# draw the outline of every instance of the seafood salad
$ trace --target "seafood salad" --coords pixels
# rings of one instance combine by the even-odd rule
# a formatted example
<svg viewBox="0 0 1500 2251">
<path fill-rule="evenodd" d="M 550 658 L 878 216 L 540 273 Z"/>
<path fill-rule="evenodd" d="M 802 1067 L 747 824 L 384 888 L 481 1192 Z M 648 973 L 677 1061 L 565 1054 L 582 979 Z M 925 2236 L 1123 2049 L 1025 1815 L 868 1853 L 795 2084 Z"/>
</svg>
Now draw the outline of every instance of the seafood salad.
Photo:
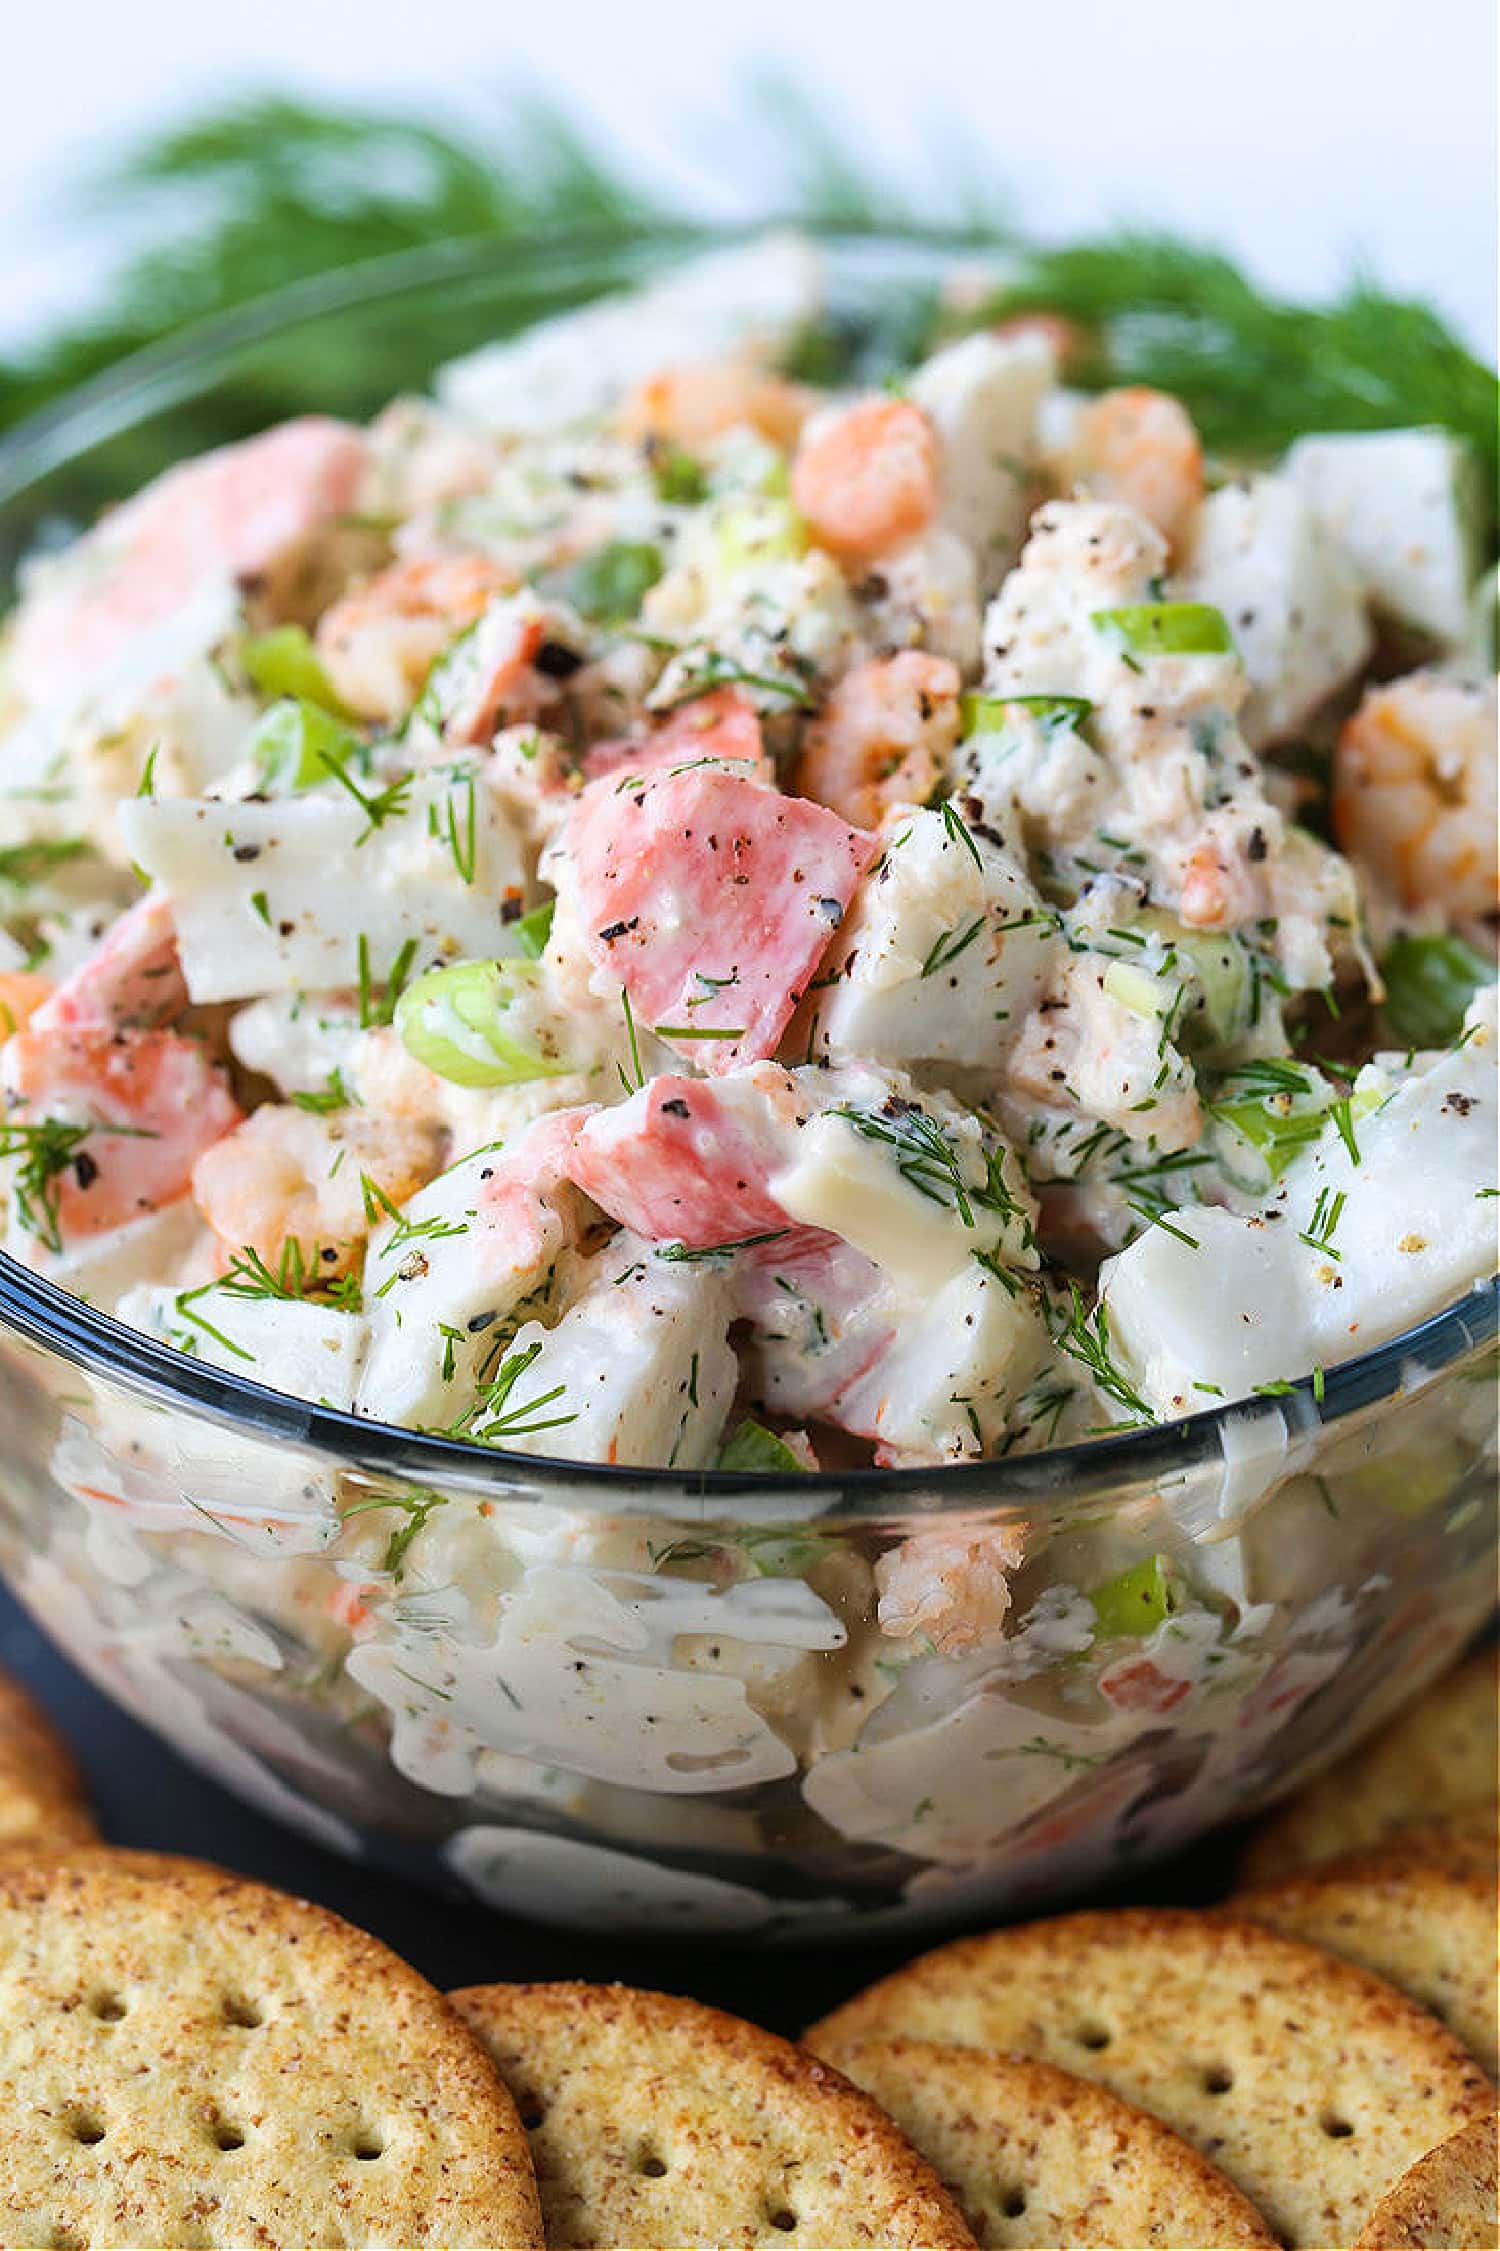
<svg viewBox="0 0 1500 2251">
<path fill-rule="evenodd" d="M 1071 388 L 1075 337 L 1048 318 L 986 326 L 946 304 L 920 360 L 879 389 L 810 380 L 822 307 L 811 247 L 778 238 L 480 351 L 360 429 L 311 415 L 178 467 L 25 573 L 0 675 L 4 1250 L 178 1352 L 312 1402 L 499 1450 L 644 1469 L 913 1467 L 1024 1453 L 1294 1387 L 1416 1325 L 1491 1271 L 1495 1244 L 1496 691 L 1474 597 L 1483 562 L 1463 448 L 1438 430 L 1304 437 L 1273 465 L 1209 459 L 1183 405 L 1159 392 Z M 914 1631 L 947 1599 L 929 1559 L 911 1582 L 891 1563 L 881 1615 Z M 970 1624 L 990 1599 L 960 1541 Z"/>
</svg>

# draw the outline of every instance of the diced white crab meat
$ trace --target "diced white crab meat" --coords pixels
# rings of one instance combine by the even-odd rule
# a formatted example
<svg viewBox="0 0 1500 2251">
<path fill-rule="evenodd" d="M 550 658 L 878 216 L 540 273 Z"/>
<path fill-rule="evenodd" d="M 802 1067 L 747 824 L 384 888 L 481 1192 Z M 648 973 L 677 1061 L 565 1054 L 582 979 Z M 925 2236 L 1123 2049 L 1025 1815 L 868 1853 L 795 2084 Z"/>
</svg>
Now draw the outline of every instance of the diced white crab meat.
<svg viewBox="0 0 1500 2251">
<path fill-rule="evenodd" d="M 161 885 L 171 900 L 185 977 L 194 1002 L 249 998 L 276 992 L 382 987 L 400 962 L 403 977 L 444 960 L 493 957 L 514 950 L 501 909 L 524 903 L 527 879 L 521 842 L 487 789 L 466 766 L 456 764 L 415 775 L 401 806 L 373 826 L 364 808 L 349 799 L 311 794 L 265 802 L 135 799 L 121 809 L 121 831 L 132 859 Z"/>
<path fill-rule="evenodd" d="M 1036 455 L 1038 409 L 1055 375 L 1055 357 L 1040 333 L 1025 333 L 1006 338 L 981 330 L 937 352 L 914 372 L 907 393 L 931 421 L 940 441 L 941 520 L 967 540 L 975 555 L 981 592 L 991 593 L 1017 558 L 1025 528 L 1031 475 Z"/>
<path fill-rule="evenodd" d="M 1378 610 L 1450 647 L 1460 646 L 1466 638 L 1470 592 L 1479 567 L 1479 481 L 1473 457 L 1462 440 L 1436 428 L 1313 435 L 1297 440 L 1285 458 L 1284 474 L 1305 493 L 1316 515 L 1352 560 Z"/>
<path fill-rule="evenodd" d="M 1002 1436 L 1010 1409 L 1042 1363 L 1051 1345 L 1048 1332 L 1026 1286 L 1007 1271 L 984 1268 L 973 1260 L 905 1310 L 893 1344 L 839 1399 L 836 1419 L 843 1427 L 874 1440 L 884 1465 L 979 1458 L 993 1452 Z"/>
<path fill-rule="evenodd" d="M 240 1295 L 232 1281 L 180 1291 L 150 1285 L 130 1289 L 115 1308 L 117 1318 L 208 1364 L 270 1388 L 346 1412 L 353 1406 L 360 1368 L 369 1339 L 368 1323 L 359 1315 L 312 1302 Z"/>
<path fill-rule="evenodd" d="M 1221 488 L 1205 500 L 1198 514 L 1191 551 L 1174 589 L 1181 597 L 1208 603 L 1222 610 L 1242 659 L 1251 688 L 1240 715 L 1241 730 L 1253 748 L 1286 740 L 1361 669 L 1373 646 L 1360 574 L 1295 482 L 1269 475 Z"/>
<path fill-rule="evenodd" d="M 1183 1223 L 1188 1242 L 1154 1226 L 1101 1269 L 1101 1295 L 1113 1348 L 1145 1400 L 1162 1415 L 1180 1415 L 1219 1393 L 1233 1400 L 1365 1352 L 1443 1309 L 1493 1262 L 1496 1157 L 1495 987 L 1488 987 L 1471 1009 L 1462 1046 L 1425 1056 L 1379 1108 L 1351 1122 L 1358 1161 L 1332 1121 L 1312 1147 L 1288 1166 L 1272 1196 L 1251 1215 L 1196 1207 Z"/>
<path fill-rule="evenodd" d="M 863 879 L 804 1006 L 810 1057 L 838 1062 L 868 1060 L 905 1066 L 941 1061 L 982 1068 L 996 1061 L 1042 993 L 1049 957 L 1060 948 L 1055 917 L 1046 911 L 1023 869 L 989 834 L 976 832 L 950 807 L 894 816 L 880 861 Z"/>
<path fill-rule="evenodd" d="M 512 1430 L 499 1432 L 493 1441 L 530 1453 L 631 1466 L 701 1467 L 710 1463 L 734 1395 L 737 1370 L 727 1339 L 732 1309 L 723 1281 L 712 1269 L 691 1260 L 663 1259 L 649 1242 L 622 1232 L 590 1269 L 587 1284 L 552 1329 L 530 1322 L 517 1333 L 508 1359 L 525 1363 L 502 1408 Z"/>
<path fill-rule="evenodd" d="M 850 1070 L 831 1091 L 837 1104 L 810 1118 L 797 1137 L 792 1158 L 767 1184 L 773 1200 L 794 1219 L 837 1235 L 861 1251 L 899 1287 L 924 1296 L 966 1270 L 975 1255 L 1026 1268 L 1036 1264 L 1034 1201 L 1014 1154 L 993 1127 L 986 1129 L 975 1115 L 940 1097 L 915 1097 L 885 1072 Z"/>
<path fill-rule="evenodd" d="M 577 1115 L 560 1113 L 539 1120 L 507 1149 L 481 1149 L 437 1176 L 372 1233 L 364 1267 L 371 1344 L 357 1398 L 359 1412 L 385 1421 L 446 1427 L 474 1405 L 481 1386 L 495 1376 L 516 1326 L 548 1302 L 553 1269 L 574 1234 L 574 1199 L 562 1182 L 561 1166 L 578 1124 Z"/>
</svg>

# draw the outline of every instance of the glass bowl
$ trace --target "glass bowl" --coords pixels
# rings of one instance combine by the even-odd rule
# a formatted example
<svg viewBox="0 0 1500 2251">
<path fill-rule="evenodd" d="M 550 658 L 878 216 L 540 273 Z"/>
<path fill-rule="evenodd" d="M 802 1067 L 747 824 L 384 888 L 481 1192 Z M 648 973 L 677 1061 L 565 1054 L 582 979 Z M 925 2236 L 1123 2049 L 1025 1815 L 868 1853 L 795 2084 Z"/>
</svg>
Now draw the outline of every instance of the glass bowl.
<svg viewBox="0 0 1500 2251">
<path fill-rule="evenodd" d="M 1062 1898 L 1254 1809 L 1343 1751 L 1423 1686 L 1483 1622 L 1494 1600 L 1495 1289 L 1488 1285 L 1415 1331 L 1290 1392 L 1077 1448 L 950 1469 L 767 1478 L 627 1471 L 533 1460 L 354 1419 L 219 1373 L 120 1326 L 0 1255 L 0 1405 L 10 1437 L 0 1492 L 0 1567 L 26 1607 L 95 1681 L 215 1779 L 311 1837 L 523 1913 L 582 1927 L 822 1939 L 919 1927 Z M 299 288 L 129 363 L 0 444 L 0 569 L 203 443 L 299 409 L 367 414 L 462 349 L 667 266 L 704 238 L 660 234 L 533 243 L 522 256 L 458 244 Z M 824 244 L 834 307 L 898 311 L 966 253 L 956 241 L 828 236 Z M 918 1631 L 880 1614 L 883 1585 L 918 1596 Z M 1014 1558 L 1002 1583 L 984 1570 L 989 1534 Z"/>
</svg>

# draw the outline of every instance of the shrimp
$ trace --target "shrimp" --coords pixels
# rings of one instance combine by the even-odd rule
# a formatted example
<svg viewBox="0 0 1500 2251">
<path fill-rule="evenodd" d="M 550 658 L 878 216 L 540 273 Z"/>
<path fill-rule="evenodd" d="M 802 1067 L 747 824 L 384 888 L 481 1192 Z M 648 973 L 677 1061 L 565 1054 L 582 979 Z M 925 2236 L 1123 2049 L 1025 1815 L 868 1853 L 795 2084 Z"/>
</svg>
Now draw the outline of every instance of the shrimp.
<svg viewBox="0 0 1500 2251">
<path fill-rule="evenodd" d="M 1472 682 L 1429 669 L 1372 688 L 1340 734 L 1335 760 L 1333 822 L 1338 841 L 1363 872 L 1410 909 L 1433 906 L 1456 922 L 1492 914 L 1500 903 L 1500 856 L 1497 852 L 1496 684 Z"/>
<path fill-rule="evenodd" d="M 122 1226 L 185 1196 L 194 1164 L 242 1119 L 223 1070 L 196 1041 L 163 1030 L 135 1031 L 85 1026 L 47 1031 L 23 1030 L 7 1041 L 1 1065 L 11 1130 L 18 1145 L 34 1132 L 34 1155 L 51 1168 L 31 1191 L 19 1174 L 11 1199 L 23 1225 L 56 1248 Z"/>
<path fill-rule="evenodd" d="M 385 1200 L 399 1208 L 440 1168 L 439 1136 L 429 1127 L 352 1110 L 321 1116 L 286 1104 L 259 1108 L 237 1131 L 204 1152 L 192 1170 L 193 1201 L 227 1254 L 253 1249 L 275 1270 L 284 1256 L 295 1255 L 308 1275 L 330 1281 L 350 1269 Z"/>
<path fill-rule="evenodd" d="M 1196 431 L 1182 404 L 1168 395 L 1141 386 L 1104 392 L 1078 413 L 1066 462 L 1070 472 L 1096 499 L 1126 504 L 1153 523 L 1175 551 L 1181 548 L 1204 493 L 1202 447 Z"/>
<path fill-rule="evenodd" d="M 185 608 L 208 580 L 258 576 L 292 543 L 354 506 L 369 451 L 362 433 L 322 417 L 304 417 L 172 469 L 102 523 L 58 562 L 17 613 L 11 652 L 12 683 L 30 703 L 75 698 L 80 684 L 106 672 L 146 632 Z"/>
<path fill-rule="evenodd" d="M 434 662 L 461 632 L 475 623 L 491 600 L 515 590 L 515 574 L 488 556 L 477 554 L 422 555 L 395 563 L 341 598 L 320 618 L 315 635 L 318 654 L 334 687 L 347 706 L 369 720 L 388 721 L 401 717 L 415 700 Z"/>
<path fill-rule="evenodd" d="M 939 455 L 936 435 L 926 416 L 911 401 L 881 396 L 860 400 L 830 420 L 820 420 L 801 441 L 792 465 L 791 496 L 818 543 L 846 564 L 861 565 L 919 536 L 935 518 L 939 504 Z"/>
<path fill-rule="evenodd" d="M 146 1027 L 181 1014 L 189 999 L 178 959 L 172 909 L 165 893 L 153 891 L 136 901 L 108 930 L 100 946 L 73 970 L 35 1012 L 35 1028 L 40 1031 L 80 1028 Z"/>
<path fill-rule="evenodd" d="M 1193 929 L 1218 930 L 1233 929 L 1254 921 L 1262 910 L 1264 887 L 1256 867 L 1228 837 L 1200 841 L 1188 852 L 1183 867 L 1178 911 L 1184 924 Z"/>
<path fill-rule="evenodd" d="M 26 1028 L 39 1008 L 49 1000 L 55 988 L 51 980 L 39 972 L 23 969 L 0 972 L 0 1041 Z"/>
<path fill-rule="evenodd" d="M 856 827 L 874 828 L 893 805 L 924 802 L 943 775 L 960 733 L 959 672 L 951 661 L 914 650 L 869 659 L 853 668 L 834 688 L 821 714 L 810 726 L 794 778 L 795 792 L 827 804 Z"/>
<path fill-rule="evenodd" d="M 623 436 L 639 441 L 676 444 L 695 451 L 735 427 L 749 426 L 782 451 L 790 451 L 797 441 L 812 402 L 809 392 L 742 359 L 729 358 L 667 368 L 638 385 L 625 400 L 618 421 Z"/>
<path fill-rule="evenodd" d="M 1010 1578 L 1024 1560 L 1024 1542 L 1018 1528 L 998 1526 L 983 1530 L 930 1532 L 915 1535 L 881 1557 L 875 1565 L 878 1623 L 883 1633 L 895 1637 L 924 1634 L 941 1655 L 989 1644 L 1000 1636 L 1011 1605 Z"/>
</svg>

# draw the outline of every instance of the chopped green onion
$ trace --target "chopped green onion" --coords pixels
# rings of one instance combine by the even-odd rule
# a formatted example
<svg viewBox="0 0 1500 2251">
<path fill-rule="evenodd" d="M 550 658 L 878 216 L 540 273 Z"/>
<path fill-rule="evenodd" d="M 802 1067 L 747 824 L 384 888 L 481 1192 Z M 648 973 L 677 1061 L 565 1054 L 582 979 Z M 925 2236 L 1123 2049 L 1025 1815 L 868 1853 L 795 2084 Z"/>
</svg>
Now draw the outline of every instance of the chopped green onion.
<svg viewBox="0 0 1500 2251">
<path fill-rule="evenodd" d="M 1380 963 L 1386 993 L 1382 1016 L 1396 1044 L 1420 1048 L 1445 1046 L 1456 1038 L 1476 989 L 1495 980 L 1495 965 L 1454 934 L 1398 938 Z"/>
<path fill-rule="evenodd" d="M 747 1417 L 737 1427 L 721 1447 L 715 1465 L 719 1470 L 775 1474 L 807 1475 L 806 1465 L 780 1437 L 755 1420 Z"/>
<path fill-rule="evenodd" d="M 555 898 L 533 909 L 511 925 L 510 934 L 517 942 L 521 955 L 531 960 L 537 960 L 544 953 L 550 936 L 555 910 Z"/>
<path fill-rule="evenodd" d="M 1001 732 L 1007 724 L 1006 713 L 1016 709 L 1028 711 L 1040 722 L 1049 736 L 1055 732 L 1078 729 L 1094 708 L 1088 698 L 1066 695 L 1023 695 L 1005 696 L 971 693 L 960 698 L 961 731 L 966 739 L 977 734 Z"/>
<path fill-rule="evenodd" d="M 248 749 L 257 770 L 260 787 L 269 794 L 284 795 L 305 791 L 335 777 L 337 769 L 362 750 L 361 740 L 316 703 L 302 698 L 287 698 L 270 706 L 250 734 Z"/>
<path fill-rule="evenodd" d="M 718 576 L 727 578 L 751 566 L 768 562 L 800 559 L 807 551 L 810 536 L 806 522 L 787 500 L 761 496 L 749 496 L 716 510 L 713 531 L 714 568 Z"/>
<path fill-rule="evenodd" d="M 1136 658 L 1166 655 L 1233 654 L 1235 646 L 1223 612 L 1210 605 L 1187 602 L 1161 602 L 1096 610 L 1091 613 L 1091 624 Z"/>
<path fill-rule="evenodd" d="M 1149 1635 L 1180 1607 L 1180 1585 L 1169 1558 L 1157 1554 L 1125 1570 L 1090 1592 L 1088 1598 L 1094 1610 L 1098 1635 L 1103 1639 Z"/>
<path fill-rule="evenodd" d="M 660 551 L 653 543 L 614 541 L 584 556 L 556 576 L 557 591 L 584 617 L 594 623 L 613 624 L 634 619 L 647 592 L 663 576 L 664 562 Z"/>
<path fill-rule="evenodd" d="M 265 697 L 298 699 L 316 705 L 340 720 L 352 717 L 330 682 L 305 628 L 290 623 L 239 642 L 239 662 L 255 688 Z"/>
<path fill-rule="evenodd" d="M 393 1016 L 397 1033 L 413 1058 L 448 1081 L 468 1088 L 507 1085 L 567 1074 L 571 1064 L 548 1060 L 506 1027 L 506 1015 L 522 1006 L 540 974 L 535 963 L 512 959 L 504 961 L 469 961 L 426 972 L 401 994 Z"/>
</svg>

